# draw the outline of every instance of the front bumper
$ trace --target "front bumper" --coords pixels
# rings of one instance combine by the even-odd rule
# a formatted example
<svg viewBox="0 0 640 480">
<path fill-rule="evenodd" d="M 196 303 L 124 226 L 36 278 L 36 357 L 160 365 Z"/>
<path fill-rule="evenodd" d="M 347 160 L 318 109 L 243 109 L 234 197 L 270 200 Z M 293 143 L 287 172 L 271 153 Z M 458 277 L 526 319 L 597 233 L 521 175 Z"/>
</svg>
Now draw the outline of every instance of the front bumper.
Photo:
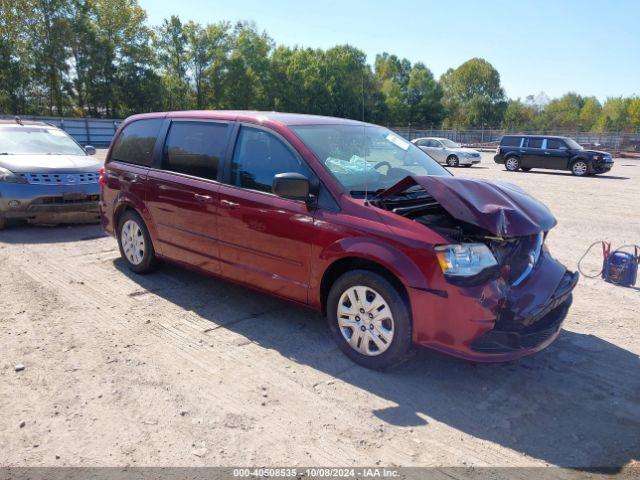
<svg viewBox="0 0 640 480">
<path fill-rule="evenodd" d="M 460 157 L 459 160 L 459 164 L 462 165 L 473 165 L 477 164 L 481 162 L 481 158 L 477 157 Z"/>
<path fill-rule="evenodd" d="M 604 173 L 609 172 L 612 168 L 615 162 L 611 161 L 600 161 L 602 162 L 597 162 L 593 165 L 593 169 L 594 173 Z"/>
<path fill-rule="evenodd" d="M 408 288 L 413 314 L 413 343 L 468 360 L 482 362 L 497 362 L 513 360 L 542 350 L 556 339 L 572 301 L 571 294 L 578 281 L 579 274 L 567 271 L 565 267 L 545 252 L 528 278 L 516 287 L 510 286 L 501 278 L 473 287 L 458 287 L 445 283 L 433 283 L 433 290 Z"/>
<path fill-rule="evenodd" d="M 0 184 L 0 216 L 9 219 L 22 219 L 34 223 L 72 223 L 99 222 L 99 202 L 100 188 L 98 183 L 91 183 L 76 185 L 45 185 L 23 184 L 6 184 Z"/>
<path fill-rule="evenodd" d="M 531 353 L 541 350 L 551 343 L 558 335 L 562 323 L 565 319 L 572 302 L 572 291 L 578 283 L 579 274 L 567 271 L 560 284 L 548 302 L 540 307 L 537 311 L 525 318 L 518 318 L 516 324 L 529 326 L 516 329 L 509 329 L 499 326 L 500 321 L 496 322 L 496 327 L 479 337 L 471 344 L 471 348 L 474 352 L 491 354 L 512 353 Z"/>
</svg>

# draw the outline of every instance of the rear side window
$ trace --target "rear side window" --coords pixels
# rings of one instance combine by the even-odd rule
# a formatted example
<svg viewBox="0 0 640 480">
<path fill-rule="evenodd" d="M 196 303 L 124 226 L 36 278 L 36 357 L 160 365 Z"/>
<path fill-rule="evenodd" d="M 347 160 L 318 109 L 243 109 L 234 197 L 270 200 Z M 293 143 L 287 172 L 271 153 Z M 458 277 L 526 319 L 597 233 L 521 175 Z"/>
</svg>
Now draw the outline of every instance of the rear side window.
<svg viewBox="0 0 640 480">
<path fill-rule="evenodd" d="M 304 175 L 308 178 L 312 178 L 312 173 L 308 166 L 294 154 L 292 150 L 276 136 L 263 130 L 246 127 L 242 127 L 239 134 L 234 153 L 232 165 L 232 184 L 249 189 L 267 192 L 272 192 L 272 184 L 274 176 L 279 173 L 299 173 Z"/>
<path fill-rule="evenodd" d="M 542 148 L 543 140 L 542 138 L 529 138 L 528 141 L 528 145 L 527 143 L 528 148 Z"/>
<path fill-rule="evenodd" d="M 164 148 L 163 161 L 163 169 L 208 179 L 217 179 L 219 165 L 227 144 L 228 130 L 228 125 L 219 123 L 190 121 L 172 122 Z"/>
<path fill-rule="evenodd" d="M 145 119 L 135 121 L 126 126 L 117 139 L 113 147 L 110 159 L 143 166 L 151 166 L 153 150 L 163 119 L 159 118 L 157 119 Z"/>
<path fill-rule="evenodd" d="M 547 138 L 547 148 L 550 149 L 557 149 L 555 150 L 563 149 L 567 149 L 566 145 L 562 140 L 558 139 L 549 138 L 548 140 Z"/>
<path fill-rule="evenodd" d="M 520 147 L 521 143 L 522 137 L 503 137 L 501 143 L 502 146 Z"/>
</svg>

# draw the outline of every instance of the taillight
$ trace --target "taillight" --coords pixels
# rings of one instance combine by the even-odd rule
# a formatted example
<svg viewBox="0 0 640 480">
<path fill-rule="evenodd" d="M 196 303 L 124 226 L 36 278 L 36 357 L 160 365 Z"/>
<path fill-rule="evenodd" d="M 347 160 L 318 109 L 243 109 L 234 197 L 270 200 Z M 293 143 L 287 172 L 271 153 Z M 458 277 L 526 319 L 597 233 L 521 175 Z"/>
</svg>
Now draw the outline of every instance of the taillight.
<svg viewBox="0 0 640 480">
<path fill-rule="evenodd" d="M 102 167 L 99 171 L 99 184 L 101 189 L 104 188 L 105 184 L 105 169 L 103 168 Z"/>
<path fill-rule="evenodd" d="M 500 146 L 497 146 L 496 153 L 496 154 L 500 154 Z"/>
</svg>

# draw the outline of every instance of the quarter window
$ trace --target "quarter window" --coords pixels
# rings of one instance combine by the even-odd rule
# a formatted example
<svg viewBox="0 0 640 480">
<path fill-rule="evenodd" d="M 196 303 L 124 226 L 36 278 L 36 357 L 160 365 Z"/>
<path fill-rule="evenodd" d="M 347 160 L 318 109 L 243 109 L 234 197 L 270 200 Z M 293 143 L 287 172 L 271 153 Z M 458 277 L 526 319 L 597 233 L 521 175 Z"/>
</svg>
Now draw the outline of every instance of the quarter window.
<svg viewBox="0 0 640 480">
<path fill-rule="evenodd" d="M 520 137 L 503 137 L 501 144 L 502 146 L 519 147 L 520 147 L 522 138 Z"/>
<path fill-rule="evenodd" d="M 227 124 L 221 124 L 210 122 L 184 121 L 172 122 L 165 145 L 163 157 L 163 169 L 171 171 L 208 179 L 217 179 L 219 164 L 227 143 L 228 129 Z"/>
<path fill-rule="evenodd" d="M 232 184 L 240 187 L 267 192 L 271 192 L 273 179 L 276 174 L 283 173 L 300 173 L 311 179 L 312 174 L 308 166 L 293 153 L 290 148 L 274 135 L 263 130 L 247 127 L 242 127 L 238 136 L 232 163 Z"/>
<path fill-rule="evenodd" d="M 124 129 L 118 137 L 113 147 L 110 159 L 143 166 L 150 166 L 152 162 L 153 149 L 160 129 L 164 119 L 158 118 L 156 119 L 149 119 L 137 120 L 124 127 Z"/>
</svg>

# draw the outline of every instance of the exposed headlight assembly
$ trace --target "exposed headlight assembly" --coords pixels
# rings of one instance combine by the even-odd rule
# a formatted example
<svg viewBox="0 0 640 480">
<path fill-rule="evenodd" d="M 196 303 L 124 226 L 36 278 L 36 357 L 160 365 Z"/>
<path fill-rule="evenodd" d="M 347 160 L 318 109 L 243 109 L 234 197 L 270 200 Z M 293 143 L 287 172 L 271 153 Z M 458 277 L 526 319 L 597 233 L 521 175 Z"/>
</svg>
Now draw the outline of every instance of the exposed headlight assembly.
<svg viewBox="0 0 640 480">
<path fill-rule="evenodd" d="M 26 179 L 23 177 L 15 174 L 9 170 L 4 168 L 0 167 L 0 182 L 24 184 L 28 183 Z"/>
<path fill-rule="evenodd" d="M 487 279 L 488 277 L 498 273 L 498 264 L 493 254 L 487 245 L 480 243 L 463 243 L 459 244 L 442 245 L 435 248 L 439 264 L 447 280 L 455 284 L 474 284 L 474 279 L 481 280 Z"/>
</svg>

